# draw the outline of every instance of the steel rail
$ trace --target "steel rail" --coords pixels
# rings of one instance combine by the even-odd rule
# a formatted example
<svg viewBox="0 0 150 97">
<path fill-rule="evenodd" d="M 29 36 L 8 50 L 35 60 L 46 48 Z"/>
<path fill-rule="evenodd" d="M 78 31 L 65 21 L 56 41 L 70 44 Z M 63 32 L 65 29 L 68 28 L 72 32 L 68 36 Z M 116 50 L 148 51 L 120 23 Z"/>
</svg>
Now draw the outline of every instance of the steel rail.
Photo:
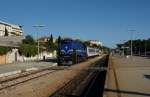
<svg viewBox="0 0 150 97">
<path fill-rule="evenodd" d="M 19 76 L 9 79 L 8 79 L 1 81 L 0 82 L 0 87 L 1 85 L 0 91 L 10 87 L 15 86 L 19 84 L 24 83 L 31 80 L 44 76 L 48 75 L 49 74 L 53 73 L 59 70 L 64 70 L 67 68 L 59 68 L 61 69 L 57 68 L 51 67 L 50 68 L 46 68 L 33 72 L 24 72 L 26 73 Z M 28 78 L 26 79 L 22 81 L 18 82 L 17 82 L 13 84 L 9 85 L 3 85 L 9 83 L 10 82 L 14 83 L 12 82 L 15 81 L 19 79 L 23 79 L 22 78 Z M 42 74 L 39 75 L 34 77 L 33 76 L 39 73 L 46 72 L 44 71 L 49 71 L 49 72 Z M 31 78 L 29 78 L 27 77 L 30 77 L 31 75 Z"/>
</svg>

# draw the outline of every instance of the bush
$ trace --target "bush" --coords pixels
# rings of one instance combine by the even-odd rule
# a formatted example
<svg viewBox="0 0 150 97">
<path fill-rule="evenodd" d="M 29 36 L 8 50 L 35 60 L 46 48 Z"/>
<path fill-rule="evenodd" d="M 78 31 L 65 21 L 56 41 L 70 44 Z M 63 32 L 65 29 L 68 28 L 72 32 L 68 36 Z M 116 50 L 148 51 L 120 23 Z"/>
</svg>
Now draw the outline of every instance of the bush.
<svg viewBox="0 0 150 97">
<path fill-rule="evenodd" d="M 3 55 L 8 53 L 11 49 L 12 48 L 6 47 L 0 47 L 0 55 Z"/>
<path fill-rule="evenodd" d="M 37 55 L 38 51 L 37 50 L 37 46 L 36 45 L 28 44 L 21 44 L 19 50 L 20 54 L 23 55 L 27 57 L 29 57 Z"/>
</svg>

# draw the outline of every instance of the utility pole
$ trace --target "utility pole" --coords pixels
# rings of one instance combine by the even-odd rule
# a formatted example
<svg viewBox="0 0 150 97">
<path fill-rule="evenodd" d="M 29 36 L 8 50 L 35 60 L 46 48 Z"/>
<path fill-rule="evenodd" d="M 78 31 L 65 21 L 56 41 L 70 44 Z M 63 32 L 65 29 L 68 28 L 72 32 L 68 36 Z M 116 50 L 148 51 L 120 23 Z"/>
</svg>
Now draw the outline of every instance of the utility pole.
<svg viewBox="0 0 150 97">
<path fill-rule="evenodd" d="M 137 30 L 129 30 L 131 34 L 131 42 L 130 46 L 131 50 L 130 48 L 131 51 L 130 52 L 131 58 L 133 55 L 133 32 Z"/>
<path fill-rule="evenodd" d="M 126 40 L 120 40 L 123 45 L 122 47 L 123 51 L 123 57 L 125 54 L 125 45 L 124 45 Z"/>
<path fill-rule="evenodd" d="M 37 45 L 38 50 L 37 61 L 39 61 L 39 56 L 40 50 L 39 46 L 40 47 L 39 39 L 38 38 L 39 38 L 38 33 L 37 31 Z M 42 28 L 46 26 L 42 25 L 35 25 L 32 27 L 37 28 Z"/>
<path fill-rule="evenodd" d="M 147 56 L 147 48 L 146 39 L 145 42 L 145 56 Z"/>
</svg>

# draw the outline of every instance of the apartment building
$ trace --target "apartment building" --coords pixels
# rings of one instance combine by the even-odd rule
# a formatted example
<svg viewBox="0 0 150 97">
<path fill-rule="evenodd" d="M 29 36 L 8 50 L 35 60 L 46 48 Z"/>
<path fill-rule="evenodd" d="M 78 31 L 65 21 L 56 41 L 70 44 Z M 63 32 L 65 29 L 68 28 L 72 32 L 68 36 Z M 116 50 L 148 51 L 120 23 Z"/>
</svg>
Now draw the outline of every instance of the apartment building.
<svg viewBox="0 0 150 97">
<path fill-rule="evenodd" d="M 21 26 L 13 24 L 8 23 L 1 21 L 0 22 L 0 36 L 22 36 L 23 35 L 23 31 Z"/>
</svg>

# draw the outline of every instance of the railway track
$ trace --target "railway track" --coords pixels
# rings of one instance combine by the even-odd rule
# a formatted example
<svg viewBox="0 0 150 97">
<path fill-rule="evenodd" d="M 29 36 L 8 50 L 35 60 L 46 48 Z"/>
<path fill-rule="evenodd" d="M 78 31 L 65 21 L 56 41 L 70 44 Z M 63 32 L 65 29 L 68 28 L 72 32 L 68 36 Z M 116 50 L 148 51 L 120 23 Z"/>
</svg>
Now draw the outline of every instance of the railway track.
<svg viewBox="0 0 150 97">
<path fill-rule="evenodd" d="M 16 75 L 16 76 L 8 78 L 2 79 L 0 79 L 0 91 L 8 88 L 11 87 L 18 85 L 22 83 L 24 83 L 31 80 L 44 76 L 57 71 L 59 70 L 63 70 L 69 68 L 67 67 L 62 67 L 64 66 L 59 67 L 55 66 L 55 67 L 46 68 L 42 69 L 36 71 L 24 72 L 21 73 Z"/>
<path fill-rule="evenodd" d="M 112 57 L 111 56 L 110 61 L 111 67 L 109 67 L 113 70 L 112 71 L 114 78 L 116 89 L 116 90 L 120 90 L 119 83 L 118 79 L 117 78 L 116 68 L 115 68 Z M 121 97 L 121 94 L 119 93 L 117 93 L 117 97 Z M 109 89 L 108 88 L 108 90 L 109 90 Z"/>
<path fill-rule="evenodd" d="M 87 87 L 89 83 L 90 85 L 92 78 L 93 80 L 96 75 L 97 75 L 97 71 L 98 72 L 105 70 L 105 68 L 99 68 L 99 64 L 94 63 L 96 64 L 94 65 L 90 65 L 93 67 L 89 67 L 81 70 L 76 68 L 75 70 L 75 68 L 71 68 L 67 66 L 63 66 L 46 68 L 39 70 L 35 71 L 25 72 L 25 71 L 20 73 L 20 74 L 12 78 L 0 79 L 0 91 L 3 92 L 3 90 L 8 90 L 8 89 L 16 87 L 26 82 L 30 81 L 34 79 L 38 79 L 39 78 L 55 72 L 62 70 L 67 70 L 75 72 L 75 71 L 79 73 L 71 80 L 68 80 L 68 82 L 64 82 L 66 83 L 61 87 L 54 93 L 49 97 L 74 97 L 74 96 L 78 97 L 82 97 L 81 94 L 85 91 L 85 87 Z M 101 62 L 97 62 L 102 64 Z"/>
<path fill-rule="evenodd" d="M 82 86 L 79 88 L 81 92 L 82 91 L 81 87 L 83 87 L 83 83 L 82 85 L 80 84 L 85 80 L 83 79 L 90 80 L 91 76 L 89 78 L 89 75 L 91 75 L 90 72 L 86 71 L 84 71 L 82 72 L 78 75 L 76 76 L 71 80 L 65 84 L 63 84 L 65 85 L 56 91 L 56 92 L 49 96 L 50 97 L 72 97 L 76 95 L 80 95 L 79 90 L 77 90 L 78 87 L 76 86 L 80 85 Z M 87 84 L 87 81 L 86 82 Z"/>
<path fill-rule="evenodd" d="M 104 65 L 109 63 L 106 62 L 108 61 L 107 58 L 103 58 L 103 59 L 99 61 L 96 63 L 95 63 L 94 67 L 90 67 L 86 69 L 81 71 L 80 74 L 79 74 L 56 91 L 56 92 L 49 96 L 50 97 L 99 97 L 98 95 L 99 92 L 101 96 L 103 93 L 105 79 L 106 73 L 106 68 L 108 67 Z M 100 91 L 97 92 L 93 91 L 93 89 L 98 83 L 99 88 L 98 88 Z M 92 96 L 94 95 L 91 91 L 98 94 L 95 94 L 96 95 L 98 96 Z M 99 82 L 98 82 L 99 80 L 101 84 L 99 86 Z M 102 81 L 101 79 L 102 77 Z M 101 94 L 100 92 L 101 91 Z"/>
<path fill-rule="evenodd" d="M 22 73 L 18 74 L 16 74 L 16 75 L 12 77 L 8 76 L 8 79 L 7 76 L 4 80 L 3 78 L 1 79 L 0 80 L 0 91 L 8 88 L 11 87 L 18 85 L 22 83 L 24 83 L 31 80 L 44 76 L 45 76 L 51 73 L 55 72 L 59 70 L 63 70 L 67 69 L 68 70 L 72 70 L 73 69 L 68 69 L 68 67 L 69 66 L 58 66 L 60 67 L 56 66 L 54 67 L 46 68 L 34 71 L 31 71 L 27 72 L 23 71 Z M 88 70 L 89 69 L 85 69 L 84 72 Z M 73 70 L 76 71 L 81 71 L 79 70 L 75 69 L 77 70 Z"/>
<path fill-rule="evenodd" d="M 104 58 L 102 62 L 101 60 L 102 63 L 100 64 L 103 64 L 103 68 L 106 68 L 98 72 L 97 73 L 93 79 L 94 80 L 90 82 L 90 85 L 89 83 L 85 90 L 85 92 L 81 93 L 83 94 L 79 96 L 82 97 L 103 97 L 104 88 L 106 77 L 106 76 L 108 65 L 109 56 L 106 56 L 105 60 Z"/>
</svg>

